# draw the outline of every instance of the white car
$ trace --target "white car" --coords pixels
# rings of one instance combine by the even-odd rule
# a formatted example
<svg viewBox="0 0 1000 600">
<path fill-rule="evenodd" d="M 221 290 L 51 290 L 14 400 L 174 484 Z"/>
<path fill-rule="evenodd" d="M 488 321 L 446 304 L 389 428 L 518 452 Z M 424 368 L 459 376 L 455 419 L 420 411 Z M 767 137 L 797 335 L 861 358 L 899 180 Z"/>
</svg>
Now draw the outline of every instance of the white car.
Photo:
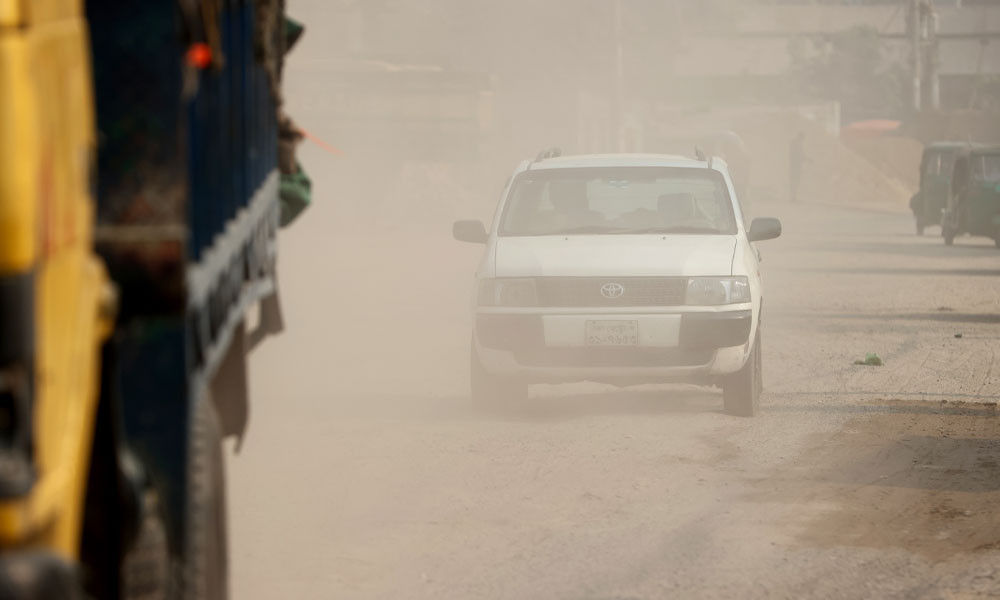
<svg viewBox="0 0 1000 600">
<path fill-rule="evenodd" d="M 492 401 L 526 398 L 529 383 L 556 383 L 588 380 L 623 385 L 681 381 L 722 387 L 726 412 L 751 417 L 757 410 L 761 386 L 761 313 L 763 290 L 754 242 L 779 237 L 782 224 L 775 218 L 758 218 L 747 228 L 726 164 L 717 158 L 704 160 L 662 155 L 595 155 L 561 157 L 553 150 L 519 166 L 506 186 L 489 233 L 480 221 L 457 221 L 453 227 L 456 240 L 487 245 L 476 275 L 471 361 L 472 397 Z"/>
</svg>

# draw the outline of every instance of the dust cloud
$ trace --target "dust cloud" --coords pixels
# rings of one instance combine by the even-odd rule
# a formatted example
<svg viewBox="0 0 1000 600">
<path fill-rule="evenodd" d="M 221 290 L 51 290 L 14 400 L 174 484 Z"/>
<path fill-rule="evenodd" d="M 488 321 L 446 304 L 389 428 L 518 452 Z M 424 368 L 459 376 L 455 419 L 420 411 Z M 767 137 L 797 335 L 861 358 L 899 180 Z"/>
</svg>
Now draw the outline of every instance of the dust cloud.
<svg viewBox="0 0 1000 600">
<path fill-rule="evenodd" d="M 745 597 L 838 595 L 837 584 L 862 596 L 891 596 L 920 581 L 943 594 L 964 589 L 962 570 L 941 573 L 955 553 L 993 547 L 1000 533 L 985 513 L 997 494 L 995 467 L 976 467 L 999 438 L 994 409 L 966 411 L 968 446 L 960 467 L 994 469 L 977 475 L 976 520 L 942 479 L 934 479 L 935 506 L 947 506 L 970 538 L 906 550 L 912 536 L 872 534 L 895 517 L 875 508 L 882 488 L 856 495 L 867 503 L 826 522 L 844 479 L 836 464 L 811 479 L 808 458 L 840 464 L 836 448 L 820 451 L 826 439 L 849 447 L 863 436 L 876 455 L 882 442 L 905 449 L 936 434 L 934 416 L 911 408 L 923 400 L 996 402 L 1000 389 L 987 341 L 1000 331 L 974 315 L 1000 310 L 990 290 L 991 248 L 973 243 L 942 257 L 940 240 L 913 238 L 908 203 L 917 187 L 921 151 L 930 134 L 989 135 L 971 116 L 930 123 L 907 108 L 906 48 L 897 41 L 858 57 L 849 50 L 871 41 L 857 23 L 874 18 L 890 32 L 906 31 L 899 3 L 874 3 L 874 16 L 854 17 L 860 3 L 606 0 L 288 0 L 288 12 L 308 27 L 283 74 L 288 111 L 308 133 L 337 150 L 306 140 L 298 154 L 313 183 L 313 206 L 280 238 L 279 275 L 287 331 L 255 351 L 251 359 L 252 415 L 247 445 L 231 464 L 234 584 L 238 597 Z M 483 247 L 453 241 L 450 228 L 455 219 L 491 220 L 504 183 L 517 164 L 554 145 L 566 154 L 627 151 L 693 154 L 696 146 L 723 156 L 738 170 L 750 216 L 781 216 L 787 234 L 763 250 L 765 275 L 774 289 L 765 348 L 765 415 L 750 422 L 721 416 L 719 392 L 683 386 L 625 391 L 595 384 L 533 389 L 534 407 L 504 415 L 486 414 L 469 403 L 470 292 Z M 924 480 L 895 472 L 892 497 L 912 513 L 925 510 Z M 909 322 L 941 305 L 968 317 L 964 349 L 954 348 L 956 321 Z M 805 135 L 799 204 L 790 203 L 789 147 L 797 135 Z M 884 465 L 908 467 L 909 453 L 849 472 L 851 487 L 879 478 Z M 846 47 L 817 44 L 804 35 L 824 26 L 851 34 Z M 869 350 L 881 350 L 888 366 L 875 374 L 849 364 Z M 945 274 L 960 266 L 968 277 L 936 283 L 907 270 L 923 265 Z M 932 515 L 917 524 L 928 539 L 949 531 Z M 849 124 L 895 121 L 889 136 Z M 892 425 L 878 430 L 860 421 L 870 412 Z M 934 463 L 933 452 L 912 451 L 922 465 Z M 886 398 L 905 398 L 909 404 L 883 408 Z M 836 564 L 829 584 L 818 574 Z M 962 564 L 985 565 L 986 554 Z"/>
<path fill-rule="evenodd" d="M 624 2 L 621 39 L 616 34 L 615 2 L 576 0 L 495 3 L 446 0 L 423 2 L 300 0 L 289 2 L 288 13 L 308 24 L 308 33 L 289 58 L 285 86 L 289 110 L 304 129 L 343 152 L 337 156 L 307 141 L 299 151 L 317 192 L 309 215 L 283 236 L 280 269 L 289 333 L 263 352 L 260 368 L 281 372 L 281 386 L 314 394 L 341 393 L 463 394 L 470 329 L 468 299 L 480 248 L 451 241 L 450 224 L 461 217 L 490 221 L 504 182 L 518 162 L 554 145 L 568 154 L 625 150 L 693 154 L 696 146 L 716 151 L 712 136 L 731 131 L 742 137 L 748 183 L 745 202 L 787 200 L 789 143 L 800 132 L 807 133 L 802 195 L 816 202 L 904 207 L 913 191 L 920 144 L 907 137 L 877 140 L 867 153 L 905 162 L 884 170 L 831 133 L 833 118 L 829 105 L 804 94 L 774 100 L 755 97 L 756 89 L 731 99 L 733 80 L 717 50 L 705 57 L 685 45 L 704 43 L 685 33 L 689 29 L 712 31 L 752 9 L 748 2 Z M 616 136 L 616 52 L 621 44 L 624 146 Z M 258 384 L 264 397 L 276 392 L 267 380 Z M 758 65 L 766 75 L 789 65 Z M 707 70 L 703 82 L 691 74 L 701 65 Z"/>
</svg>

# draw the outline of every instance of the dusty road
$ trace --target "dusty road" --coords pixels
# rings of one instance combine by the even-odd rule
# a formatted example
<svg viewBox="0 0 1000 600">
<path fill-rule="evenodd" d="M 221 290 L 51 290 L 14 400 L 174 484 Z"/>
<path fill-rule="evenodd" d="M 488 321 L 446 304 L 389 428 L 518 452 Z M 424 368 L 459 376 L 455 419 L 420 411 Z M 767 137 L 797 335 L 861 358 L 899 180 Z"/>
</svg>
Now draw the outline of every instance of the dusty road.
<svg viewBox="0 0 1000 600">
<path fill-rule="evenodd" d="M 368 234 L 332 232 L 337 210 L 321 204 L 283 240 L 281 269 L 290 330 L 252 356 L 254 401 L 250 433 L 241 454 L 229 463 L 233 577 L 235 598 L 801 598 L 956 598 L 1000 596 L 1000 361 L 1000 254 L 989 242 L 964 239 L 947 249 L 937 237 L 916 238 L 909 216 L 825 207 L 761 206 L 759 211 L 783 218 L 785 237 L 761 245 L 766 286 L 763 415 L 751 421 L 722 415 L 720 392 L 682 385 L 623 390 L 595 385 L 534 388 L 530 406 L 499 415 L 477 412 L 465 398 L 469 323 L 466 302 L 478 248 L 450 242 L 447 227 Z M 887 363 L 882 368 L 851 365 L 867 352 L 878 352 Z"/>
</svg>

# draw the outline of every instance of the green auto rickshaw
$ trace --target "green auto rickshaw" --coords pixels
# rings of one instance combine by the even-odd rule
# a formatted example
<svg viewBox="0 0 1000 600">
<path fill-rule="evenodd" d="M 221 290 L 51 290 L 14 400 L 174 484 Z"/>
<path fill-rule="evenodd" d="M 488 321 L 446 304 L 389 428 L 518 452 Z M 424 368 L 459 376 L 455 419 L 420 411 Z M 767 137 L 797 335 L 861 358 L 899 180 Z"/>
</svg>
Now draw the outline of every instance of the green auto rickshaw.
<svg viewBox="0 0 1000 600">
<path fill-rule="evenodd" d="M 915 218 L 917 235 L 922 235 L 925 227 L 932 225 L 940 225 L 943 213 L 946 207 L 949 194 L 953 166 L 957 155 L 970 148 L 969 143 L 957 142 L 936 142 L 926 146 L 923 152 L 920 168 L 920 189 L 910 200 L 910 206 Z"/>
<path fill-rule="evenodd" d="M 1000 145 L 969 147 L 958 154 L 954 164 L 947 205 L 942 218 L 942 235 L 946 244 L 951 245 L 957 235 L 965 234 L 990 237 L 1000 249 Z"/>
</svg>

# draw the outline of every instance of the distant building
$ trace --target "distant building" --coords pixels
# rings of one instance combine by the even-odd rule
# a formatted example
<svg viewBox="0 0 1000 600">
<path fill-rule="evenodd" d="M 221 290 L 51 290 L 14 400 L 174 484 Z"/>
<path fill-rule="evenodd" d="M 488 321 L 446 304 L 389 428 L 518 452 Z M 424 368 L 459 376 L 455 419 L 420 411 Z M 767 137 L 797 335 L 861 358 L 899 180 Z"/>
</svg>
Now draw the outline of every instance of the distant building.
<svg viewBox="0 0 1000 600">
<path fill-rule="evenodd" d="M 768 102 L 776 100 L 773 96 L 795 93 L 781 81 L 792 65 L 790 43 L 797 38 L 819 38 L 858 27 L 874 27 L 883 37 L 888 56 L 905 64 L 909 57 L 905 2 L 868 0 L 816 0 L 809 2 L 786 0 L 755 4 L 739 3 L 733 12 L 731 21 L 719 27 L 703 23 L 697 33 L 686 38 L 671 62 L 673 76 L 691 81 L 693 93 L 700 88 L 723 89 Z M 1000 74 L 1000 2 L 979 0 L 934 2 L 939 19 L 939 47 L 942 107 L 948 109 L 968 108 L 977 105 L 977 94 L 997 92 L 989 87 Z"/>
</svg>

